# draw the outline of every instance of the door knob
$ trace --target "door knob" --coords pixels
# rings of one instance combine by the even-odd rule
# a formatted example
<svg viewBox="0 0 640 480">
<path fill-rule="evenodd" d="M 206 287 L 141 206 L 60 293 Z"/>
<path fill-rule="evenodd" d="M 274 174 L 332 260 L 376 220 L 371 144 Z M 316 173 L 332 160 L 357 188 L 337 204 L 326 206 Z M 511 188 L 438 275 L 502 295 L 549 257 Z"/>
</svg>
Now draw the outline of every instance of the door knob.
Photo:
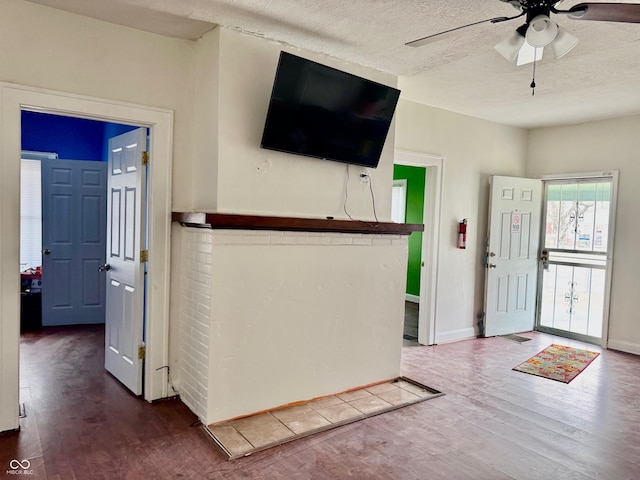
<svg viewBox="0 0 640 480">
<path fill-rule="evenodd" d="M 495 264 L 489 264 L 488 267 L 491 268 L 495 268 L 498 266 Z"/>
<path fill-rule="evenodd" d="M 107 263 L 105 263 L 105 264 L 99 267 L 98 268 L 99 271 L 102 272 L 110 270 L 111 266 Z"/>
<path fill-rule="evenodd" d="M 51 250 L 49 249 L 43 249 L 42 252 L 44 255 L 49 255 L 51 254 Z"/>
</svg>

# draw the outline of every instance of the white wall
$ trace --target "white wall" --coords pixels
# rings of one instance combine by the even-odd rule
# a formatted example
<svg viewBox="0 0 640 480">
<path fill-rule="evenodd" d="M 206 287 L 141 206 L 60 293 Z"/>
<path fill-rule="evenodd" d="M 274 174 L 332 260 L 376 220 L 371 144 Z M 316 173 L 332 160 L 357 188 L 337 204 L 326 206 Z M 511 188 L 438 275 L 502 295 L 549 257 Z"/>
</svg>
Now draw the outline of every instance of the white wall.
<svg viewBox="0 0 640 480">
<path fill-rule="evenodd" d="M 395 87 L 397 81 L 394 76 L 312 53 L 285 47 L 280 44 L 222 28 L 220 35 L 219 72 L 218 210 L 222 212 L 278 214 L 288 216 L 323 218 L 327 216 L 346 218 L 343 209 L 343 197 L 346 169 L 345 164 L 260 149 L 260 143 L 279 55 L 282 50 Z M 390 201 L 393 166 L 394 136 L 392 124 L 378 169 L 370 169 L 379 219 L 390 220 Z M 363 167 L 350 166 L 351 182 L 349 188 L 349 211 L 354 218 L 374 219 L 369 187 L 357 178 Z M 211 205 L 216 204 L 212 197 Z"/>
<path fill-rule="evenodd" d="M 189 209 L 192 203 L 191 170 L 194 92 L 194 42 L 173 39 L 107 23 L 19 0 L 2 0 L 0 20 L 0 81 L 8 82 L 175 110 L 174 155 L 173 195 L 174 207 L 178 209 Z"/>
<path fill-rule="evenodd" d="M 504 126 L 408 101 L 401 99 L 396 119 L 396 148 L 442 156 L 444 160 L 444 179 L 442 204 L 439 269 L 436 320 L 436 343 L 468 338 L 477 334 L 477 314 L 483 310 L 484 286 L 484 268 L 482 264 L 485 250 L 484 243 L 487 230 L 488 188 L 489 175 L 523 176 L 525 172 L 525 161 L 527 149 L 527 130 Z M 456 237 L 458 222 L 464 218 L 468 218 L 467 250 L 456 249 Z"/>
<path fill-rule="evenodd" d="M 231 243 L 219 239 L 223 233 L 207 231 L 174 233 L 174 249 L 183 261 L 180 278 L 172 278 L 172 311 L 179 315 L 172 319 L 172 343 L 179 339 L 179 348 L 172 347 L 172 376 L 185 394 L 185 401 L 205 421 L 212 422 L 392 378 L 399 374 L 406 261 L 406 239 L 393 239 L 350 237 L 341 244 L 341 235 L 271 234 L 258 233 L 230 234 Z M 195 44 L 196 137 L 194 142 L 193 195 L 196 210 L 288 216 L 346 218 L 343 207 L 347 165 L 261 149 L 260 142 L 280 51 L 284 50 L 394 87 L 397 80 L 393 76 L 229 30 L 217 28 Z M 393 165 L 394 135 L 392 126 L 378 169 L 370 170 L 379 220 L 389 220 Z M 374 219 L 369 185 L 359 180 L 360 167 L 350 166 L 348 210 L 355 219 Z M 209 290 L 203 293 L 194 283 L 198 277 Z M 203 350 L 204 328 L 210 344 Z M 202 355 L 208 355 L 208 365 L 202 365 Z M 202 258 L 206 251 L 212 251 L 211 258 Z M 210 236 L 209 246 L 202 240 Z M 210 274 L 197 269 L 208 268 Z"/>
<path fill-rule="evenodd" d="M 638 246 L 640 235 L 640 223 L 637 218 L 640 202 L 637 190 L 640 179 L 640 116 L 632 116 L 577 125 L 535 129 L 530 132 L 527 168 L 527 175 L 537 177 L 547 174 L 588 172 L 615 169 L 620 171 L 614 251 L 615 258 L 613 263 L 611 300 L 609 324 L 609 347 L 633 353 L 640 354 L 640 326 L 636 299 L 640 268 L 640 252 Z"/>
<path fill-rule="evenodd" d="M 179 360 L 180 386 L 185 401 L 207 424 L 390 379 L 399 375 L 402 340 L 404 295 L 407 254 L 407 236 L 264 231 L 214 230 L 174 227 L 180 231 L 182 294 L 184 298 L 180 311 L 181 355 Z"/>
<path fill-rule="evenodd" d="M 220 36 L 222 29 L 217 28 L 206 34 L 194 44 L 195 56 L 195 72 L 194 76 L 195 90 L 194 120 L 193 137 L 193 154 L 191 170 L 193 203 L 191 207 L 194 211 L 207 212 L 218 211 L 218 176 L 219 114 L 219 68 Z M 187 164 L 190 159 L 185 159 Z"/>
<path fill-rule="evenodd" d="M 345 218 L 341 208 L 346 165 L 260 150 L 259 142 L 278 56 L 281 45 L 228 30 L 213 31 L 196 43 L 167 38 L 79 16 L 18 0 L 3 0 L 0 22 L 0 39 L 3 45 L 16 47 L 0 49 L 0 80 L 61 91 L 169 109 L 175 111 L 173 178 L 173 210 L 212 209 L 237 212 L 262 212 L 285 215 Z M 389 219 L 394 134 L 392 128 L 379 168 L 371 172 L 380 219 Z M 357 178 L 360 168 L 352 168 L 349 210 L 355 218 L 373 219 L 369 187 Z M 304 52 L 294 52 L 391 85 L 396 81 L 392 76 Z M 377 265 L 378 247 L 362 246 L 353 262 L 341 255 L 340 267 L 348 269 L 360 264 Z M 170 364 L 179 364 L 180 353 L 175 342 L 180 338 L 174 321 L 170 326 L 171 343 Z M 0 214 L 11 221 L 18 217 L 17 203 L 4 203 Z M 383 322 L 401 320 L 402 304 L 390 302 L 390 314 Z M 376 292 L 351 297 L 356 304 L 376 298 Z M 388 281 L 404 283 L 404 274 L 390 270 Z M 17 311 L 17 285 L 15 299 L 4 311 L 12 313 L 11 323 Z M 331 390 L 356 386 L 339 378 Z M 2 363 L 3 378 L 15 377 L 17 371 L 12 367 L 6 371 Z M 180 312 L 185 303 L 173 301 L 171 313 Z M 306 258 L 310 263 L 319 253 L 308 248 Z M 0 363 L 5 355 L 16 357 L 17 351 L 2 350 Z M 13 415 L 7 414 L 9 428 L 13 427 Z M 306 328 L 304 337 L 314 335 Z M 393 363 L 399 368 L 399 356 Z M 367 326 L 376 331 L 376 324 Z M 381 380 L 378 370 L 375 380 Z"/>
</svg>

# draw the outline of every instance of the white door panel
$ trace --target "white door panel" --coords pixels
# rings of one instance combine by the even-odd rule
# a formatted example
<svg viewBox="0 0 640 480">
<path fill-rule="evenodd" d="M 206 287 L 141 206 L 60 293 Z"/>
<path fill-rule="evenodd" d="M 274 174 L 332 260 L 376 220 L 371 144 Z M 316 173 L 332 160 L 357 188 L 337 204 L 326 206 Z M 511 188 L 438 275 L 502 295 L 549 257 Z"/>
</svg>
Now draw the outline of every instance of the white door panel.
<svg viewBox="0 0 640 480">
<path fill-rule="evenodd" d="M 138 395 L 142 393 L 142 360 L 138 358 L 138 348 L 143 345 L 144 297 L 144 265 L 140 259 L 141 251 L 145 249 L 145 237 L 142 227 L 144 223 L 145 205 L 146 168 L 142 164 L 142 157 L 146 144 L 146 129 L 138 129 L 113 138 L 109 142 L 108 209 L 107 262 L 109 267 L 106 271 L 107 277 L 105 355 L 105 368 L 133 392 Z"/>
<path fill-rule="evenodd" d="M 501 335 L 532 330 L 534 326 L 537 279 L 537 258 L 538 254 L 542 184 L 540 180 L 511 177 L 492 176 L 491 181 L 485 302 L 485 336 Z"/>
</svg>

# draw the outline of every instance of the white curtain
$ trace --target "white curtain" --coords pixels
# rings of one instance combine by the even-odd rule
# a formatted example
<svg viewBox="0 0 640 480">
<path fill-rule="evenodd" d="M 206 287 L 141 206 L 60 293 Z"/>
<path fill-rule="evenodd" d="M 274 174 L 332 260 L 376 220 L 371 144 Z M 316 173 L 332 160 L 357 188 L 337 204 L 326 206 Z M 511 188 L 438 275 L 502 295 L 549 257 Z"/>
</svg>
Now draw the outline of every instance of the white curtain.
<svg viewBox="0 0 640 480">
<path fill-rule="evenodd" d="M 407 183 L 407 179 L 401 179 L 399 180 L 394 180 L 392 190 L 392 205 L 391 218 L 394 223 L 405 223 L 406 207 Z"/>
</svg>

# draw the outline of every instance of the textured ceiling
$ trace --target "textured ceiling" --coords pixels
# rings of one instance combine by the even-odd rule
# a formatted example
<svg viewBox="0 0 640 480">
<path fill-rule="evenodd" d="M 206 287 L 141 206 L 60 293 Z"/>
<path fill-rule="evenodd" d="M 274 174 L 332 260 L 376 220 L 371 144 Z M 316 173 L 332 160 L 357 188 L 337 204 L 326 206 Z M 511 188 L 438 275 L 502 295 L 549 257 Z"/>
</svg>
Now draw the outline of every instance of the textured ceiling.
<svg viewBox="0 0 640 480">
<path fill-rule="evenodd" d="M 580 39 L 578 47 L 560 59 L 544 58 L 536 67 L 536 94 L 531 96 L 532 64 L 518 67 L 508 63 L 492 47 L 523 23 L 521 19 L 494 25 L 484 24 L 462 30 L 457 35 L 417 48 L 404 46 L 408 41 L 477 21 L 499 16 L 512 16 L 518 13 L 510 4 L 495 0 L 155 0 L 31 0 L 38 3 L 166 35 L 195 39 L 216 24 L 258 35 L 398 75 L 403 97 L 437 107 L 505 124 L 526 127 L 557 125 L 640 113 L 640 24 L 577 21 L 559 14 L 553 19 Z M 564 0 L 557 7 L 566 10 L 580 1 Z M 626 3 L 640 3 L 640 0 L 626 0 Z"/>
</svg>

